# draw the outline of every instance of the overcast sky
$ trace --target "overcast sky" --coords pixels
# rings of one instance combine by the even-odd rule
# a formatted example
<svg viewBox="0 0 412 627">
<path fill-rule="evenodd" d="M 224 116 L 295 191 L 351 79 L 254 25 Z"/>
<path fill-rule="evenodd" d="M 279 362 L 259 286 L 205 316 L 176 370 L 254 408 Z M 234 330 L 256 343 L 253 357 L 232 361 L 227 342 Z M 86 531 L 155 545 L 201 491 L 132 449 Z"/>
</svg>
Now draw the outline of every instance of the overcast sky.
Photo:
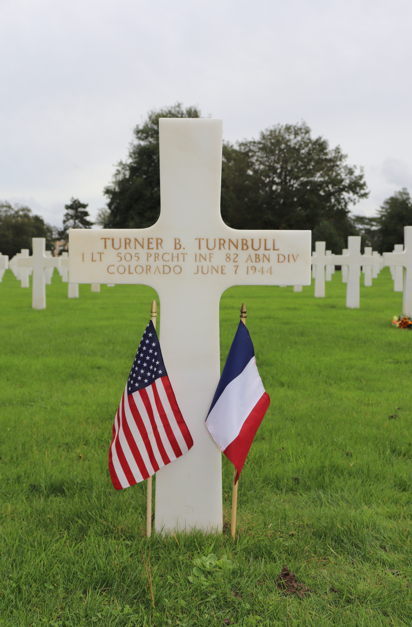
<svg viewBox="0 0 412 627">
<path fill-rule="evenodd" d="M 199 105 L 203 115 L 224 119 L 224 138 L 233 141 L 257 137 L 260 131 L 273 125 L 306 121 L 315 136 L 322 135 L 333 147 L 339 144 L 352 165 L 363 165 L 371 197 L 355 206 L 354 212 L 372 216 L 385 198 L 405 186 L 412 192 L 412 88 L 411 74 L 412 48 L 412 0 L 211 0 L 207 3 L 190 0 L 72 0 L 0 0 L 0 199 L 27 204 L 50 224 L 60 226 L 65 206 L 72 196 L 88 203 L 92 218 L 105 203 L 103 189 L 110 181 L 118 161 L 126 157 L 134 126 L 143 122 L 149 110 L 182 102 L 184 106 Z"/>
</svg>

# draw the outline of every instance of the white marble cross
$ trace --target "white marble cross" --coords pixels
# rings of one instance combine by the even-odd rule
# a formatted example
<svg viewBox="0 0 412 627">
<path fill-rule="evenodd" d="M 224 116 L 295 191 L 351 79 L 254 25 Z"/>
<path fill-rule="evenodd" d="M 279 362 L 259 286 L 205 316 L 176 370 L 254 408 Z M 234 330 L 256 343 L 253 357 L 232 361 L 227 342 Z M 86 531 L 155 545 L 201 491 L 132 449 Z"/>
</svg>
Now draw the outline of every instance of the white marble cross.
<svg viewBox="0 0 412 627">
<path fill-rule="evenodd" d="M 368 287 L 372 286 L 372 270 L 375 266 L 375 263 L 372 267 L 372 265 L 367 265 L 363 266 L 364 278 L 364 287 Z M 372 247 L 365 247 L 364 249 L 364 253 L 369 256 L 373 255 L 372 254 Z"/>
<path fill-rule="evenodd" d="M 395 266 L 393 270 L 394 290 L 396 292 L 403 292 L 403 266 Z M 394 246 L 394 251 L 392 252 L 398 253 L 403 251 L 403 244 L 399 244 Z"/>
<path fill-rule="evenodd" d="M 348 236 L 348 253 L 345 255 L 334 255 L 334 263 L 337 265 L 341 265 L 345 264 L 348 268 L 347 288 L 346 299 L 346 306 L 349 308 L 359 308 L 360 300 L 360 270 L 361 266 L 373 265 L 374 261 L 372 255 L 361 254 L 361 236 Z"/>
<path fill-rule="evenodd" d="M 348 266 L 346 265 L 341 265 L 341 273 L 342 281 L 343 283 L 347 283 L 348 277 Z M 349 251 L 347 250 L 349 249 L 343 249 L 342 252 L 342 256 L 347 256 Z M 340 265 L 338 264 L 334 263 L 337 265 Z"/>
<path fill-rule="evenodd" d="M 47 266 L 44 271 L 45 277 L 45 284 L 47 285 L 51 285 L 51 282 L 55 266 Z M 51 251 L 45 251 L 45 256 L 51 259 L 52 255 Z"/>
<path fill-rule="evenodd" d="M 314 297 L 325 297 L 325 268 L 334 263 L 332 257 L 326 254 L 326 242 L 315 242 L 315 251 L 312 256 L 312 266 L 315 271 L 315 284 Z"/>
<path fill-rule="evenodd" d="M 18 254 L 17 265 L 19 269 L 19 279 L 21 282 L 21 288 L 29 288 L 29 283 L 30 267 L 21 265 L 20 260 L 29 258 L 29 249 L 22 249 L 20 253 Z"/>
<path fill-rule="evenodd" d="M 7 255 L 2 255 L 0 252 L 0 283 L 2 280 L 3 276 L 6 269 L 8 269 L 8 261 L 9 259 Z"/>
<path fill-rule="evenodd" d="M 11 269 L 14 275 L 17 280 L 20 280 L 20 270 L 18 266 L 18 259 L 21 255 L 21 253 L 16 253 L 11 259 L 9 262 L 9 269 Z"/>
<path fill-rule="evenodd" d="M 403 302 L 403 314 L 407 316 L 412 316 L 412 226 L 404 226 L 404 248 L 403 252 L 384 253 L 383 256 L 385 265 L 394 266 L 400 266 L 405 268 L 404 277 Z"/>
<path fill-rule="evenodd" d="M 372 268 L 372 277 L 373 279 L 377 278 L 382 267 L 382 259 L 378 251 L 373 251 L 372 255 L 374 260 L 374 264 Z"/>
<path fill-rule="evenodd" d="M 18 260 L 18 266 L 21 268 L 27 267 L 33 269 L 32 296 L 32 307 L 35 309 L 44 309 L 46 305 L 45 276 L 44 268 L 54 268 L 59 266 L 59 258 L 48 256 L 45 253 L 45 238 L 33 238 L 33 255 L 30 257 L 20 257 Z"/>
<path fill-rule="evenodd" d="M 79 288 L 78 284 L 69 282 L 68 287 L 68 298 L 79 298 Z M 70 262 L 68 252 L 62 254 L 60 258 L 60 266 L 66 270 L 69 281 L 69 268 Z"/>
<path fill-rule="evenodd" d="M 80 283 L 146 284 L 157 290 L 160 301 L 160 341 L 167 370 L 179 405 L 193 437 L 194 446 L 187 454 L 163 468 L 156 475 L 155 526 L 158 531 L 201 529 L 205 531 L 222 530 L 222 498 L 221 453 L 205 427 L 205 421 L 220 375 L 219 318 L 219 303 L 222 293 L 232 285 L 310 285 L 311 231 L 269 231 L 235 230 L 225 225 L 220 215 L 220 194 L 222 147 L 222 121 L 210 119 L 160 119 L 160 145 L 161 213 L 157 224 L 145 229 L 97 230 L 93 229 L 71 230 L 69 234 L 70 248 L 70 280 Z M 239 321 L 237 309 L 233 314 L 233 337 Z M 130 337 L 137 344 L 139 339 Z"/>
<path fill-rule="evenodd" d="M 326 253 L 325 253 L 327 257 L 331 257 L 330 263 L 327 263 L 326 267 L 325 278 L 326 281 L 330 281 L 332 280 L 332 276 L 334 269 L 334 263 L 332 257 L 332 253 L 330 250 L 326 250 Z"/>
<path fill-rule="evenodd" d="M 68 252 L 63 252 L 61 256 L 60 257 L 60 266 L 58 267 L 58 271 L 62 279 L 62 282 L 68 282 L 69 268 Z M 68 260 L 66 262 L 62 261 L 64 260 Z"/>
</svg>

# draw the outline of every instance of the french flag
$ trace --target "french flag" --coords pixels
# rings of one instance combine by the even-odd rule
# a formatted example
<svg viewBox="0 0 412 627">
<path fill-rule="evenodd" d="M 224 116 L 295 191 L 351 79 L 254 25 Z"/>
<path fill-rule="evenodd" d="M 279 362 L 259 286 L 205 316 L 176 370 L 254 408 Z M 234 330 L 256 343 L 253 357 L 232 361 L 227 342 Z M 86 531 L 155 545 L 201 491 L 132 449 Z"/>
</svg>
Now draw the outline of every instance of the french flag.
<svg viewBox="0 0 412 627">
<path fill-rule="evenodd" d="M 221 450 L 237 469 L 237 482 L 255 435 L 270 404 L 270 398 L 264 388 L 257 368 L 252 340 L 245 325 L 241 320 L 230 350 L 206 420 L 206 425 L 211 435 Z"/>
</svg>

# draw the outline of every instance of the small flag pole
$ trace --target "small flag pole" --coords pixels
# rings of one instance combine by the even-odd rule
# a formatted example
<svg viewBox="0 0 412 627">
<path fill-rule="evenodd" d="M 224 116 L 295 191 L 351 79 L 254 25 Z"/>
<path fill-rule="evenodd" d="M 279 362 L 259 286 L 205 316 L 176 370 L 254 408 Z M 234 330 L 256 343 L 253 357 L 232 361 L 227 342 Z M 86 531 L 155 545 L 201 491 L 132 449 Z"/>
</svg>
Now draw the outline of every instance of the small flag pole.
<svg viewBox="0 0 412 627">
<path fill-rule="evenodd" d="M 237 508 L 238 490 L 238 485 L 239 481 L 236 481 L 237 475 L 237 470 L 235 466 L 234 470 L 233 481 L 232 501 L 231 524 L 231 534 L 233 539 L 235 539 L 236 527 Z M 240 314 L 240 318 L 242 322 L 246 325 L 247 312 L 246 307 L 244 301 L 241 307 Z"/>
<path fill-rule="evenodd" d="M 147 533 L 147 537 L 151 537 L 152 527 L 152 475 L 147 480 L 147 518 L 146 523 Z M 153 324 L 154 328 L 156 328 L 157 304 L 153 299 L 151 307 L 151 320 Z"/>
</svg>

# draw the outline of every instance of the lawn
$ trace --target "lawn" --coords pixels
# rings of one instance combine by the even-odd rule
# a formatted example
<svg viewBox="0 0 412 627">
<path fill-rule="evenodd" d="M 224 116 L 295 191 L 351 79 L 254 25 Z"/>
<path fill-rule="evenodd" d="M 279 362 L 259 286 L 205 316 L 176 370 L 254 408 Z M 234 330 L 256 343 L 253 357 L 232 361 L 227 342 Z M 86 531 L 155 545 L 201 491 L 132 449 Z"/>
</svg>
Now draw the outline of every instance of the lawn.
<svg viewBox="0 0 412 627">
<path fill-rule="evenodd" d="M 256 438 L 239 481 L 238 532 L 233 542 L 228 524 L 230 518 L 232 466 L 223 460 L 223 495 L 225 526 L 223 535 L 183 534 L 145 537 L 145 484 L 117 493 L 111 485 L 107 464 L 113 419 L 143 330 L 148 321 L 153 290 L 135 286 L 101 287 L 101 293 L 91 293 L 90 286 L 80 286 L 80 299 L 67 300 L 67 287 L 55 271 L 52 285 L 47 287 L 47 310 L 37 311 L 31 309 L 31 290 L 23 289 L 9 270 L 0 284 L 0 470 L 1 474 L 0 529 L 0 625 L 33 626 L 215 626 L 408 626 L 412 625 L 411 476 L 412 442 L 412 332 L 391 328 L 392 316 L 401 313 L 402 295 L 395 293 L 387 267 L 370 288 L 361 287 L 361 309 L 348 311 L 345 306 L 345 289 L 338 271 L 326 286 L 326 299 L 314 299 L 313 285 L 296 294 L 292 288 L 233 287 L 223 295 L 220 309 L 222 366 L 236 330 L 241 302 L 245 301 L 260 374 L 272 401 Z M 281 589 L 276 579 L 285 564 L 305 588 L 300 596 Z"/>
</svg>

